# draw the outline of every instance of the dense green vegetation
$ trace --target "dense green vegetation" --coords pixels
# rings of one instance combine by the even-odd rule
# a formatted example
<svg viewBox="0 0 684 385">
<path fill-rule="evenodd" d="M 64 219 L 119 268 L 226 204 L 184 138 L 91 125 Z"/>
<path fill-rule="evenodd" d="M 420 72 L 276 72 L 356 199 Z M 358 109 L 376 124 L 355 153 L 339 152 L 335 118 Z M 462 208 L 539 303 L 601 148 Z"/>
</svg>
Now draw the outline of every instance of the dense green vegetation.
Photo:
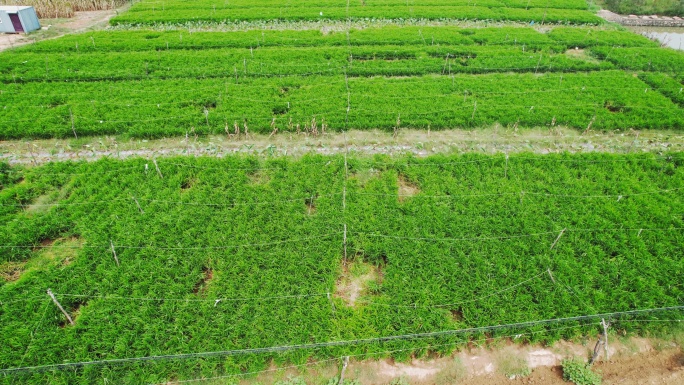
<svg viewBox="0 0 684 385">
<path fill-rule="evenodd" d="M 654 42 L 628 32 L 557 28 L 546 34 L 527 28 L 472 29 L 425 27 L 406 27 L 360 30 L 323 34 L 318 31 L 259 31 L 224 33 L 152 32 L 148 31 L 122 32 L 98 32 L 72 36 L 17 50 L 4 56 L 0 66 L 0 81 L 5 83 L 37 81 L 147 79 L 160 78 L 229 77 L 237 72 L 240 77 L 257 77 L 314 74 L 346 74 L 350 76 L 399 76 L 452 73 L 523 72 L 567 72 L 622 68 L 632 68 L 629 63 L 600 62 L 589 56 L 566 54 L 567 49 L 628 47 L 636 54 L 649 56 L 660 55 L 668 58 L 668 66 L 664 67 L 657 63 L 645 70 L 676 72 L 684 66 L 684 54 L 660 49 Z"/>
<path fill-rule="evenodd" d="M 318 130 L 368 129 L 477 127 L 497 124 L 520 127 L 565 125 L 580 129 L 679 128 L 683 126 L 677 83 L 684 64 L 684 54 L 660 48 L 645 37 L 622 31 L 603 31 L 586 28 L 559 27 L 544 33 L 528 28 L 395 27 L 323 34 L 318 31 L 256 31 L 224 33 L 175 31 L 163 32 L 144 31 L 96 32 L 69 36 L 0 54 L 0 138 L 67 137 L 78 135 L 123 134 L 142 137 L 235 132 L 235 126 L 253 132 L 293 132 Z M 635 78 L 632 71 L 643 71 L 654 76 Z M 648 80 L 670 75 L 668 83 Z"/>
<path fill-rule="evenodd" d="M 599 2 L 605 5 L 610 10 L 617 13 L 622 14 L 653 15 L 651 14 L 674 16 L 684 16 L 684 3 L 680 0 L 600 0 Z"/>
<path fill-rule="evenodd" d="M 277 129 L 281 133 L 338 131 L 348 128 L 367 129 L 380 128 L 388 130 L 405 127 L 438 129 L 448 127 L 480 127 L 496 124 L 526 127 L 564 125 L 585 129 L 590 126 L 595 129 L 642 128 L 681 128 L 684 124 L 681 108 L 634 76 L 617 71 L 582 74 L 495 74 L 475 76 L 463 75 L 441 75 L 405 78 L 350 78 L 326 76 L 230 79 L 189 79 L 78 83 L 45 83 L 5 84 L 0 135 L 5 138 L 36 137 L 73 137 L 75 130 L 78 135 L 124 134 L 140 137 L 158 137 L 187 134 L 234 133 L 236 124 L 241 131 L 268 133 Z"/>
<path fill-rule="evenodd" d="M 126 13 L 112 19 L 111 24 L 175 24 L 191 22 L 233 22 L 259 20 L 318 20 L 363 19 L 457 19 L 500 20 L 547 23 L 601 24 L 603 20 L 587 11 L 587 3 L 583 0 L 555 0 L 551 3 L 543 0 L 486 0 L 475 2 L 464 0 L 368 0 L 354 1 L 340 0 L 318 1 L 297 1 L 279 0 L 254 2 L 243 0 L 220 2 L 213 0 L 188 1 L 176 0 L 142 1 L 137 3 Z"/>
<path fill-rule="evenodd" d="M 291 363 L 301 364 L 348 355 L 371 358 L 390 354 L 397 359 L 448 353 L 470 341 L 507 337 L 523 342 L 554 341 L 597 332 L 597 324 L 590 319 L 446 335 L 292 350 L 10 373 L 4 369 L 65 363 L 344 341 L 498 325 L 601 313 L 682 305 L 684 265 L 684 154 L 678 153 L 618 155 L 481 155 L 414 157 L 305 156 L 300 159 L 247 157 L 104 160 L 88 163 L 63 162 L 27 168 L 0 164 L 0 384 L 161 383 L 205 376 L 238 375 Z M 111 20 L 121 29 L 76 34 L 0 53 L 0 139 L 51 138 L 110 134 L 148 138 L 185 135 L 265 133 L 312 136 L 349 129 L 436 129 L 501 125 L 511 128 L 568 126 L 580 130 L 683 129 L 684 55 L 630 32 L 550 24 L 602 24 L 583 0 L 383 0 L 145 1 Z M 325 20 L 353 20 L 373 26 L 376 19 L 403 21 L 461 19 L 525 22 L 529 27 L 468 28 L 414 26 L 336 30 L 325 26 Z M 671 330 L 670 319 L 683 317 L 683 311 L 629 315 L 611 322 L 617 332 L 657 333 Z M 321 21 L 322 30 L 289 31 L 192 32 L 181 27 L 227 23 L 252 27 L 280 21 Z M 360 297 L 354 300 L 345 285 L 361 271 Z M 76 323 L 72 326 L 46 294 L 50 288 Z M 284 23 L 307 28 L 317 23 Z"/>
<path fill-rule="evenodd" d="M 651 155 L 585 155 L 437 156 L 429 158 L 348 158 L 348 174 L 342 156 L 308 156 L 299 160 L 246 158 L 178 158 L 157 160 L 163 180 L 149 160 L 60 163 L 27 169 L 3 167 L 2 174 L 12 174 L 0 193 L 0 270 L 11 264 L 23 272 L 16 281 L 0 281 L 0 368 L 104 359 L 299 344 L 443 330 L 682 304 L 684 265 L 684 198 L 684 155 L 675 154 Z M 153 362 L 52 372 L 14 374 L 0 379 L 2 383 L 90 383 L 113 382 L 146 383 L 266 369 L 272 361 L 302 363 L 310 359 L 401 349 L 447 352 L 466 338 L 482 338 L 478 334 L 268 354 Z M 343 271 L 343 228 L 347 224 L 347 260 L 377 265 L 381 277 L 371 282 L 353 307 L 336 294 L 329 300 Z M 552 340 L 598 330 L 595 324 L 574 323 L 492 332 L 489 336 L 522 334 L 521 340 Z M 668 322 L 617 322 L 616 330 L 653 331 L 668 327 Z M 77 323 L 72 327 L 44 293 L 51 288 Z M 681 318 L 681 314 L 648 314 L 645 318 Z M 115 261 L 110 246 L 114 245 L 120 266 Z M 401 359 L 412 352 L 395 353 Z"/>
</svg>

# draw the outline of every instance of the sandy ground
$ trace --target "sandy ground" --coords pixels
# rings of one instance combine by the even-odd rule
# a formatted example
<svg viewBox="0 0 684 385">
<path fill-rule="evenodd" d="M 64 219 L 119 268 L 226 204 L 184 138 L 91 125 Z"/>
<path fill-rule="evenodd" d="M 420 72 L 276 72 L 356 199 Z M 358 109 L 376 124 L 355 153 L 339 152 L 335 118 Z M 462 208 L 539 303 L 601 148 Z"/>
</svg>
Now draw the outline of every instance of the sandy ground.
<svg viewBox="0 0 684 385">
<path fill-rule="evenodd" d="M 560 363 L 565 358 L 574 356 L 585 359 L 593 347 L 594 341 L 588 341 L 584 344 L 561 341 L 550 347 L 523 345 L 510 343 L 494 348 L 470 348 L 448 357 L 427 360 L 415 359 L 408 362 L 397 363 L 390 359 L 372 360 L 359 360 L 351 359 L 345 373 L 346 383 L 368 385 L 402 384 L 431 385 L 463 384 L 476 385 L 553 385 L 570 384 L 563 380 Z M 631 385 L 662 384 L 667 385 L 684 384 L 684 356 L 680 347 L 670 342 L 637 338 L 613 340 L 607 361 L 603 357 L 593 366 L 593 370 L 602 374 L 604 385 L 621 384 Z M 309 366 L 305 369 L 291 369 L 279 370 L 275 368 L 261 375 L 241 380 L 242 385 L 268 384 L 289 379 L 300 379 L 309 384 L 326 383 L 325 380 L 339 375 L 340 363 L 334 362 L 319 366 Z M 526 367 L 532 371 L 527 375 L 511 375 L 505 372 Z M 521 366 L 517 368 L 510 362 L 522 362 Z M 206 382 L 212 384 L 222 384 L 221 380 Z"/>
<path fill-rule="evenodd" d="M 104 10 L 102 11 L 77 12 L 74 18 L 68 19 L 48 19 L 40 20 L 43 29 L 27 35 L 23 34 L 0 34 L 0 51 L 15 47 L 33 43 L 37 41 L 59 37 L 69 33 L 81 32 L 93 28 L 102 28 L 106 26 L 109 20 L 116 15 L 117 10 Z"/>
<path fill-rule="evenodd" d="M 350 131 L 345 134 L 338 133 L 321 135 L 316 137 L 283 133 L 270 137 L 266 135 L 251 135 L 247 138 L 230 136 L 182 137 L 153 140 L 129 139 L 114 137 L 91 137 L 76 139 L 20 141 L 0 141 L 0 160 L 15 164 L 39 164 L 52 161 L 82 160 L 91 161 L 107 157 L 121 159 L 135 157 L 204 156 L 222 157 L 234 154 L 245 154 L 271 156 L 299 156 L 312 153 L 325 154 L 351 153 L 364 155 L 383 154 L 391 155 L 412 154 L 420 157 L 438 154 L 473 152 L 486 154 L 531 152 L 543 154 L 564 152 L 575 153 L 600 152 L 620 153 L 647 152 L 658 153 L 674 151 L 684 151 L 684 132 L 650 130 L 634 131 L 589 132 L 583 135 L 576 130 L 558 128 L 552 129 L 529 129 L 516 131 L 494 127 L 471 130 L 449 130 L 428 132 L 424 130 L 402 130 L 396 138 L 389 133 L 380 131 Z"/>
</svg>

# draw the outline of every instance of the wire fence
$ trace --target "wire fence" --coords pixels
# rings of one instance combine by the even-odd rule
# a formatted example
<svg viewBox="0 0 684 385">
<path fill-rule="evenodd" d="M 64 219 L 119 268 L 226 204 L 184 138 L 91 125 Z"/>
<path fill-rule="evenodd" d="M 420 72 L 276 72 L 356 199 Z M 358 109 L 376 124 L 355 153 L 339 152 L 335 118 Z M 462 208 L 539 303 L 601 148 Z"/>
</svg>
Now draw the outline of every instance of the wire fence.
<svg viewBox="0 0 684 385">
<path fill-rule="evenodd" d="M 350 346 L 364 345 L 374 343 L 384 343 L 402 340 L 416 340 L 446 336 L 461 336 L 476 335 L 482 333 L 549 325 L 603 319 L 613 320 L 632 315 L 684 310 L 684 306 L 671 306 L 667 307 L 618 311 L 568 317 L 530 321 L 507 324 L 438 331 L 421 333 L 417 333 L 358 339 L 333 341 L 304 344 L 238 349 L 216 351 L 123 358 L 76 362 L 0 369 L 0 374 L 12 374 L 24 372 L 34 372 L 55 371 L 106 365 L 118 365 L 130 363 L 220 357 L 286 352 Z"/>
</svg>

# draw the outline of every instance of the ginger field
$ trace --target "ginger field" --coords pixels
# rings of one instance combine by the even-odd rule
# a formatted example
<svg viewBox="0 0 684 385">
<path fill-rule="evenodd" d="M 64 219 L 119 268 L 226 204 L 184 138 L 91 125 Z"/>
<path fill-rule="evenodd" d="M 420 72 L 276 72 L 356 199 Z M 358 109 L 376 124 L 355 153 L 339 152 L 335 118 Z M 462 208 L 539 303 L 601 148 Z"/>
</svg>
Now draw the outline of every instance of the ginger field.
<svg viewBox="0 0 684 385">
<path fill-rule="evenodd" d="M 471 339 L 483 338 L 485 331 L 411 339 L 357 342 L 364 339 L 681 305 L 684 243 L 684 154 L 678 153 L 631 155 L 523 155 L 435 156 L 423 159 L 404 157 L 310 156 L 302 158 L 164 158 L 154 164 L 147 160 L 54 163 L 32 168 L 2 166 L 1 182 L 0 269 L 0 363 L 1 383 L 100 383 L 104 382 L 152 383 L 244 373 L 266 369 L 272 364 L 298 364 L 348 355 L 371 358 L 391 354 L 398 358 L 435 352 L 447 353 Z M 487 338 L 517 335 L 519 341 L 550 341 L 600 331 L 595 319 L 488 330 Z M 46 365 L 100 360 L 312 344 L 356 339 L 355 344 L 224 355 L 95 365 L 39 368 Z M 682 310 L 628 315 L 613 319 L 614 330 L 647 333 L 669 328 L 670 323 L 641 321 L 681 318 Z M 353 300 L 345 289 L 345 280 L 357 273 L 368 276 Z M 74 319 L 73 327 L 46 294 L 48 287 Z M 40 367 L 12 372 L 6 368 Z"/>
<path fill-rule="evenodd" d="M 205 23 L 220 23 L 262 20 L 307 21 L 374 19 L 447 19 L 476 20 L 501 20 L 545 23 L 600 24 L 603 20 L 588 11 L 588 3 L 584 0 L 484 0 L 480 1 L 460 0 L 327 0 L 323 1 L 301 0 L 296 1 L 286 0 L 253 1 L 243 0 L 220 1 L 210 0 L 189 1 L 181 0 L 143 0 L 133 5 L 130 11 L 113 19 L 112 24 L 154 25 L 159 24 Z"/>
<path fill-rule="evenodd" d="M 595 338 L 605 318 L 614 336 L 671 334 L 684 314 L 684 153 L 666 150 L 684 127 L 684 54 L 602 21 L 585 0 L 431 0 L 287 1 L 143 0 L 119 10 L 108 28 L 68 35 L 0 52 L 0 138 L 12 152 L 28 150 L 32 166 L 0 163 L 0 384 L 237 383 L 259 372 L 342 361 L 446 356 L 469 345 L 510 342 L 550 344 L 563 339 Z M 621 154 L 542 154 L 505 149 L 499 154 L 447 154 L 425 157 L 372 155 L 348 150 L 349 129 L 371 136 L 383 129 L 394 142 L 406 128 L 449 135 L 451 130 L 492 128 L 516 135 L 523 130 L 573 133 L 580 149 L 594 149 L 586 132 L 594 130 L 638 140 L 643 129 L 662 134 L 662 146 L 620 148 Z M 276 144 L 281 135 L 310 144 L 339 132 L 344 142 L 329 152 L 318 142 L 320 154 L 278 157 L 269 152 L 215 157 L 160 157 L 50 162 L 35 161 L 31 140 L 59 138 L 76 153 L 95 141 L 111 143 L 118 157 L 117 140 L 141 144 L 161 137 L 184 146 L 201 136 L 220 135 L 251 151 L 253 134 Z M 61 159 L 57 143 L 39 156 Z"/>
<path fill-rule="evenodd" d="M 114 134 L 148 138 L 241 132 L 280 133 L 310 133 L 379 128 L 391 131 L 403 128 L 435 129 L 484 127 L 499 124 L 511 128 L 567 126 L 580 130 L 649 129 L 682 129 L 682 80 L 684 53 L 658 47 L 654 42 L 629 32 L 560 26 L 542 32 L 529 27 L 475 28 L 406 26 L 330 32 L 312 31 L 256 31 L 222 32 L 158 31 L 145 30 L 89 32 L 47 41 L 0 54 L 0 139 L 67 137 Z"/>
</svg>

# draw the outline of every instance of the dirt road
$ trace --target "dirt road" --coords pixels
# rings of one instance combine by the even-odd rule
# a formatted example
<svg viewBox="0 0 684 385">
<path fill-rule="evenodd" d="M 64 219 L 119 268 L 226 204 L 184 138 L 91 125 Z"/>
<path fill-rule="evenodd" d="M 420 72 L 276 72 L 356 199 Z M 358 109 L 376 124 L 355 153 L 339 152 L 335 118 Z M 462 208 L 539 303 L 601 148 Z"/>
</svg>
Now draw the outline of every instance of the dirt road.
<svg viewBox="0 0 684 385">
<path fill-rule="evenodd" d="M 69 33 L 81 32 L 90 29 L 104 28 L 112 17 L 116 15 L 117 10 L 105 10 L 101 11 L 77 12 L 74 18 L 68 19 L 45 19 L 40 21 L 43 29 L 27 35 L 23 34 L 0 34 L 0 51 L 32 43 L 37 41 L 59 37 Z"/>
</svg>

